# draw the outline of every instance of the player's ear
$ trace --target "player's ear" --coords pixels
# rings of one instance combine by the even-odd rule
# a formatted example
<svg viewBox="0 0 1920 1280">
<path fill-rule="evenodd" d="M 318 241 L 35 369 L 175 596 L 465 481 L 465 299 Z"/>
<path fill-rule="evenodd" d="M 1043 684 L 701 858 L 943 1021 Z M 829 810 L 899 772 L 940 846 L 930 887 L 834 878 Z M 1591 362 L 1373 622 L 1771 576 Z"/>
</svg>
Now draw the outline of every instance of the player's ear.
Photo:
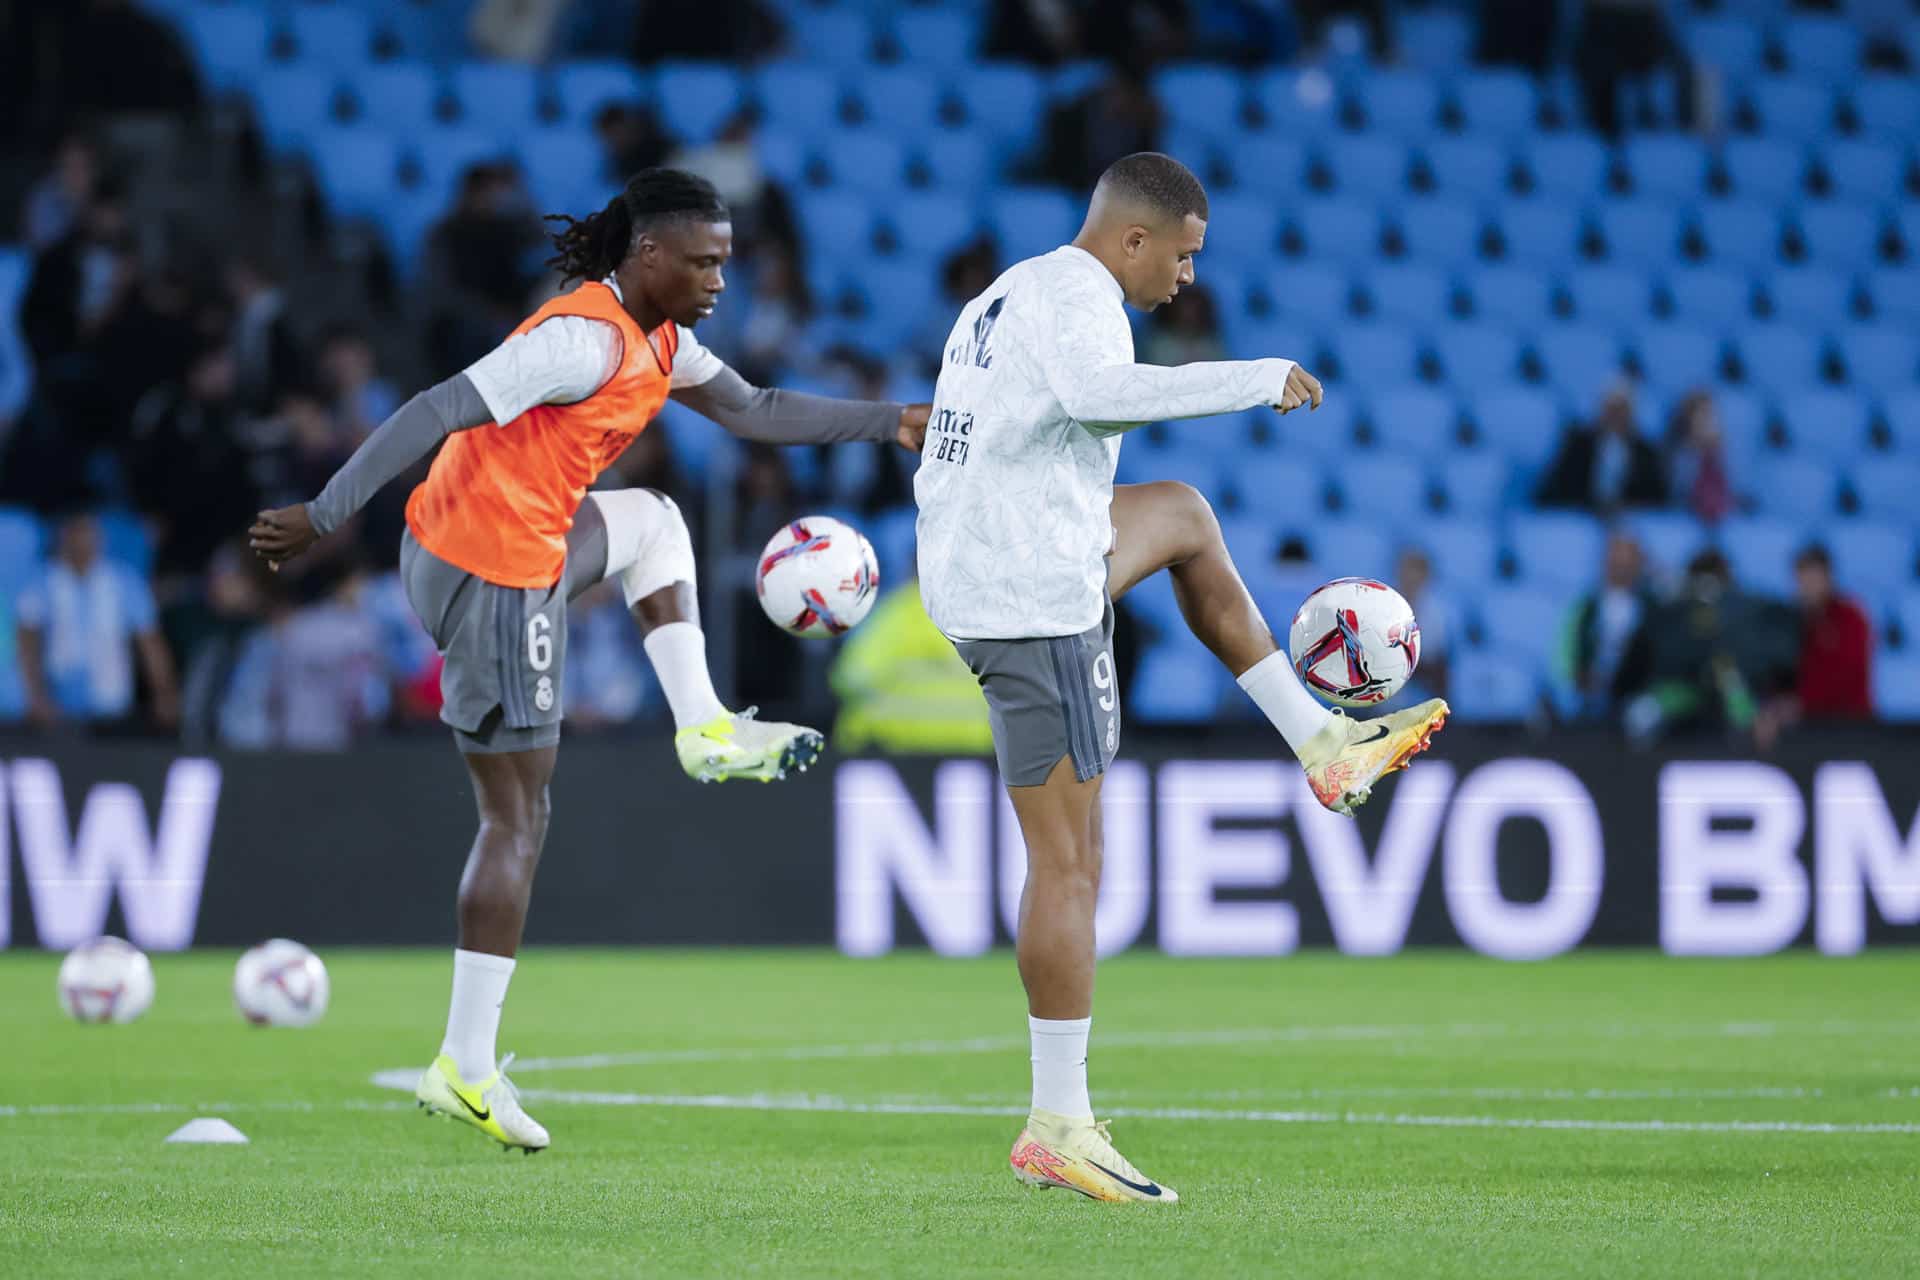
<svg viewBox="0 0 1920 1280">
<path fill-rule="evenodd" d="M 1140 252 L 1150 237 L 1148 229 L 1143 226 L 1136 224 L 1128 228 L 1123 238 L 1123 248 L 1129 257 L 1137 256 Z"/>
</svg>

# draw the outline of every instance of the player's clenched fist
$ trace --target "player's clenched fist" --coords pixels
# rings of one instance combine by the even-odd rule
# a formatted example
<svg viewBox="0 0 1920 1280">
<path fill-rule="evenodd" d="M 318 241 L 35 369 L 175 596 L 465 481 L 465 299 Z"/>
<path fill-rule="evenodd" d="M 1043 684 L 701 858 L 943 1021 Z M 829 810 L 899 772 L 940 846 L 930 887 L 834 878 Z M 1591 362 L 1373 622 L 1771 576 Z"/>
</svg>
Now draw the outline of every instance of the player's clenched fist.
<svg viewBox="0 0 1920 1280">
<path fill-rule="evenodd" d="M 1317 409 L 1322 401 L 1322 387 L 1318 380 L 1301 366 L 1296 363 L 1289 372 L 1281 401 L 1276 407 L 1283 414 L 1308 404 L 1311 409 Z"/>
</svg>

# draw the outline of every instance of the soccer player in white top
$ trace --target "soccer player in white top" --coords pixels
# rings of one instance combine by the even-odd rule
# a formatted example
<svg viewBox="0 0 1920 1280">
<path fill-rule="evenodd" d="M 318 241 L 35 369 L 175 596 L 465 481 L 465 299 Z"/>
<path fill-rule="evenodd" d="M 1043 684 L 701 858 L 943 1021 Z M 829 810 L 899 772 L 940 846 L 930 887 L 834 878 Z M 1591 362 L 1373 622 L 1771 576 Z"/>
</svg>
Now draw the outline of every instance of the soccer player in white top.
<svg viewBox="0 0 1920 1280">
<path fill-rule="evenodd" d="M 1113 484 L 1122 434 L 1144 423 L 1272 406 L 1283 413 L 1322 402 L 1320 384 L 1286 358 L 1198 363 L 1169 368 L 1137 364 L 1124 304 L 1152 311 L 1194 280 L 1193 260 L 1204 244 L 1208 204 L 1202 184 L 1179 162 L 1155 152 L 1117 160 L 1098 181 L 1084 225 L 1072 244 L 1013 266 L 964 308 L 948 337 L 917 481 L 919 578 L 926 610 L 979 677 L 989 703 L 999 765 L 1029 851 L 1017 936 L 1018 964 L 1029 1002 L 1033 1073 L 1032 1111 L 1009 1157 L 1016 1176 L 1033 1185 L 1067 1187 L 1099 1200 L 1172 1202 L 1178 1197 L 1120 1156 L 1091 1112 L 1086 1071 L 1095 953 L 1093 925 L 1101 861 L 1099 790 L 1118 745 L 1119 710 L 1111 648 L 1111 604 L 1148 575 L 1166 568 L 1188 626 L 1231 671 L 1299 758 L 1322 805 L 1349 814 L 1378 780 L 1425 746 L 1448 712 L 1440 700 L 1364 722 L 1325 709 L 1300 683 L 1236 571 L 1207 498 L 1182 483 Z"/>
</svg>

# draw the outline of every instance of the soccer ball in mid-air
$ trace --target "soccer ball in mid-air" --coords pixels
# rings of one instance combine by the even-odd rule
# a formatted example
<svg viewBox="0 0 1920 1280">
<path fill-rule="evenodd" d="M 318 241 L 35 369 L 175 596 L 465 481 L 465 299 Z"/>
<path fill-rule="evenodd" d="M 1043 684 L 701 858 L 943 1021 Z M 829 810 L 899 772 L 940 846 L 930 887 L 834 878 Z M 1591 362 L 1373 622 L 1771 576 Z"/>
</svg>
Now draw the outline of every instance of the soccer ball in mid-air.
<svg viewBox="0 0 1920 1280">
<path fill-rule="evenodd" d="M 1294 616 L 1288 637 L 1292 664 L 1306 686 L 1325 700 L 1346 707 L 1369 707 L 1396 695 L 1413 673 L 1419 660 L 1419 627 L 1409 603 L 1395 590 L 1376 580 L 1348 576 L 1328 583 L 1311 593 Z"/>
<path fill-rule="evenodd" d="M 142 1015 L 151 1006 L 156 989 L 149 960 L 142 951 L 120 938 L 107 936 L 79 946 L 65 957 L 58 973 L 58 992 L 62 1008 L 71 1017 L 83 1023 L 130 1022 Z"/>
<path fill-rule="evenodd" d="M 330 989 L 327 972 L 319 957 L 303 944 L 287 939 L 273 939 L 248 949 L 237 962 L 234 979 L 234 1001 L 239 1014 L 251 1024 L 263 1026 L 306 1027 L 318 1021 L 327 1009 Z"/>
<path fill-rule="evenodd" d="M 807 516 L 789 523 L 770 539 L 758 560 L 755 589 L 761 607 L 774 624 L 796 636 L 819 637 L 843 634 L 859 623 L 871 609 L 877 594 L 879 576 L 874 548 L 863 534 L 840 520 L 823 516 Z"/>
</svg>

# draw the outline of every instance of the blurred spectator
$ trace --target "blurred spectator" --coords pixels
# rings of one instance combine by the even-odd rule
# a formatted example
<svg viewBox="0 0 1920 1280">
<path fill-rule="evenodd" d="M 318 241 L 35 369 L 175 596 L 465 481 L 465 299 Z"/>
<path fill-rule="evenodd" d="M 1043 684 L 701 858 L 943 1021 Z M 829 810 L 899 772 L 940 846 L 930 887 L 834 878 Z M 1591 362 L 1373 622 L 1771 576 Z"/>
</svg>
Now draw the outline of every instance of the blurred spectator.
<svg viewBox="0 0 1920 1280">
<path fill-rule="evenodd" d="M 100 528 L 92 516 L 79 513 L 62 522 L 54 555 L 16 603 L 19 660 L 31 721 L 46 729 L 64 720 L 98 723 L 128 719 L 135 707 L 134 653 L 149 687 L 153 721 L 167 729 L 178 723 L 179 701 L 172 658 L 158 628 L 155 602 L 147 584 L 131 569 L 102 557 Z"/>
<path fill-rule="evenodd" d="M 758 0 L 652 0 L 634 7 L 637 12 L 632 45 L 632 60 L 645 65 L 669 59 L 693 59 L 740 63 L 774 46 L 778 22 Z M 803 13 L 796 13 L 794 21 L 804 20 Z"/>
<path fill-rule="evenodd" d="M 1052 108 L 1047 119 L 1044 169 L 1046 177 L 1055 184 L 1082 191 L 1092 188 L 1106 168 L 1122 156 L 1136 152 L 1157 150 L 1161 126 L 1161 109 L 1142 74 L 1125 67 L 1115 67 L 1101 83 L 1085 95 Z"/>
<path fill-rule="evenodd" d="M 1539 0 L 1479 0 L 1475 61 L 1498 65 L 1516 65 L 1542 76 L 1547 70 L 1558 35 L 1560 5 Z"/>
<path fill-rule="evenodd" d="M 1713 549 L 1694 556 L 1677 597 L 1651 611 L 1646 626 L 1649 643 L 1649 677 L 1646 690 L 1628 703 L 1623 716 L 1629 736 L 1640 743 L 1679 729 L 1729 729 L 1742 732 L 1765 728 L 1755 723 L 1762 701 L 1790 682 L 1799 643 L 1798 621 L 1789 607 L 1738 591 L 1725 556 Z"/>
<path fill-rule="evenodd" d="M 807 349 L 806 329 L 810 313 L 804 282 L 795 270 L 792 257 L 783 249 L 776 247 L 763 252 L 753 266 L 751 290 L 739 343 L 741 358 L 738 365 L 743 376 L 756 385 L 772 385 Z"/>
<path fill-rule="evenodd" d="M 473 9 L 468 21 L 469 39 L 476 53 L 488 58 L 536 64 L 546 61 L 552 49 L 559 24 L 570 0 L 482 0 Z"/>
<path fill-rule="evenodd" d="M 1369 55 L 1381 58 L 1389 49 L 1390 37 L 1385 0 L 1293 0 L 1292 7 L 1303 23 L 1303 41 L 1311 48 L 1325 45 L 1332 24 L 1344 20 L 1358 22 L 1366 32 Z"/>
<path fill-rule="evenodd" d="M 262 617 L 273 581 L 265 563 L 235 543 L 223 546 L 214 553 L 206 573 L 203 596 L 181 600 L 168 609 L 166 630 L 182 664 L 182 737 L 187 744 L 199 750 L 216 740 L 219 710 L 245 642 Z"/>
<path fill-rule="evenodd" d="M 1196 362 L 1228 359 L 1226 347 L 1220 332 L 1217 311 L 1211 292 L 1204 285 L 1194 284 L 1181 289 L 1173 302 L 1154 313 L 1150 329 L 1141 347 L 1141 362 L 1155 365 L 1176 366 Z"/>
<path fill-rule="evenodd" d="M 1812 545 L 1799 552 L 1794 565 L 1797 596 L 1803 618 L 1796 684 L 1798 714 L 1808 719 L 1864 719 L 1872 716 L 1871 683 L 1873 629 L 1865 611 L 1856 600 L 1837 593 L 1830 555 L 1824 546 Z"/>
<path fill-rule="evenodd" d="M 600 109 L 594 120 L 594 130 L 606 159 L 600 177 L 609 183 L 623 184 L 637 171 L 662 164 L 674 146 L 674 141 L 650 109 L 639 103 L 608 103 Z"/>
<path fill-rule="evenodd" d="M 929 377 L 937 377 L 945 346 L 956 316 L 966 304 L 990 286 L 999 273 L 999 252 L 992 236 L 982 235 L 949 255 L 941 264 L 941 305 L 930 310 L 911 345 L 915 364 L 919 372 Z"/>
<path fill-rule="evenodd" d="M 1645 578 L 1641 547 L 1631 536 L 1616 532 L 1607 540 L 1600 584 L 1573 604 L 1563 631 L 1559 667 L 1569 695 L 1562 708 L 1575 719 L 1608 720 L 1622 701 L 1641 690 L 1649 676 L 1650 646 L 1647 626 L 1658 605 Z M 1421 618 L 1423 646 L 1427 640 L 1427 621 L 1416 605 L 1416 616 Z"/>
<path fill-rule="evenodd" d="M 343 573 L 310 573 L 307 582 L 330 588 L 314 603 L 298 608 L 277 607 L 269 624 L 252 632 L 242 643 L 219 715 L 219 737 L 225 745 L 254 749 L 342 750 L 365 728 L 384 719 L 390 703 L 379 627 L 363 599 L 366 583 L 363 573 L 349 566 Z"/>
<path fill-rule="evenodd" d="M 295 387 L 282 396 L 273 416 L 253 422 L 250 429 L 252 447 L 251 474 L 261 504 L 271 508 L 305 501 L 320 491 L 353 451 L 354 443 L 342 436 L 324 402 L 312 391 Z"/>
<path fill-rule="evenodd" d="M 235 537 L 258 507 L 239 435 L 239 417 L 235 402 L 236 368 L 231 348 L 222 341 L 206 345 L 193 357 L 180 381 L 157 387 L 141 399 L 133 414 L 126 454 L 130 494 L 138 510 L 154 524 L 157 537 L 155 575 L 164 581 L 197 575 L 221 544 Z"/>
<path fill-rule="evenodd" d="M 1581 86 L 1587 121 L 1594 129 L 1610 138 L 1618 138 L 1624 124 L 1619 110 L 1622 87 L 1666 65 L 1677 65 L 1678 55 L 1660 0 L 1585 0 L 1572 44 L 1572 63 Z"/>
<path fill-rule="evenodd" d="M 846 640 L 833 661 L 829 678 L 842 707 L 834 729 L 835 747 L 844 752 L 991 754 L 992 738 L 986 703 L 977 679 L 925 613 L 916 580 L 909 580 L 884 593 L 868 617 Z"/>
<path fill-rule="evenodd" d="M 23 216 L 24 239 L 36 251 L 46 250 L 68 236 L 94 197 L 99 178 L 99 155 L 96 147 L 86 134 L 76 131 L 64 135 L 57 145 L 48 172 L 34 183 L 27 195 Z"/>
<path fill-rule="evenodd" d="M 1542 506 L 1575 507 L 1606 513 L 1623 507 L 1662 505 L 1667 495 L 1658 452 L 1640 435 L 1632 393 L 1622 386 L 1607 393 L 1594 423 L 1566 431 L 1536 495 Z"/>
<path fill-rule="evenodd" d="M 755 118 L 753 112 L 743 109 L 724 124 L 719 134 L 711 142 L 680 147 L 669 155 L 667 164 L 696 173 L 714 184 L 731 214 L 736 258 L 751 260 L 763 245 L 780 245 L 797 259 L 799 247 L 792 209 L 781 187 L 767 178 L 754 145 Z"/>
<path fill-rule="evenodd" d="M 237 397 L 244 412 L 259 413 L 271 410 L 283 393 L 303 379 L 305 362 L 288 317 L 285 295 L 271 267 L 262 258 L 239 253 L 228 260 L 224 282 L 234 308 L 231 341 L 237 364 Z"/>
<path fill-rule="evenodd" d="M 58 4 L 23 5 L 30 27 L 21 34 L 37 56 L 28 59 L 29 84 L 9 86 L 9 96 L 43 122 L 122 113 L 183 113 L 199 103 L 199 89 L 192 59 L 172 23 L 148 14 L 130 0 L 72 0 Z"/>
<path fill-rule="evenodd" d="M 327 331 L 321 338 L 319 360 L 321 382 L 329 399 L 337 439 L 354 447 L 399 408 L 400 398 L 392 383 L 379 374 L 374 346 L 363 333 L 348 326 L 338 326 Z"/>
<path fill-rule="evenodd" d="M 994 0 L 988 17 L 984 51 L 988 58 L 1032 63 L 1044 66 L 1056 66 L 1077 56 L 1082 48 L 1081 15 L 1077 6 L 1068 0 Z"/>
<path fill-rule="evenodd" d="M 1083 0 L 1082 55 L 1105 62 L 1152 66 L 1182 57 L 1190 44 L 1188 0 Z"/>
<path fill-rule="evenodd" d="M 1432 697 L 1447 697 L 1449 685 L 1449 644 L 1453 632 L 1454 610 L 1449 597 L 1434 583 L 1431 562 L 1426 552 L 1416 547 L 1409 547 L 1400 552 L 1393 585 L 1410 604 L 1419 627 L 1418 664 L 1407 691 L 1398 696 L 1405 706 Z"/>
<path fill-rule="evenodd" d="M 436 378 L 459 372 L 496 346 L 523 318 L 547 242 L 513 165 L 486 163 L 466 170 L 453 208 L 430 232 L 427 243 L 428 347 Z"/>
<path fill-rule="evenodd" d="M 1712 394 L 1704 389 L 1691 392 L 1680 401 L 1670 419 L 1665 442 L 1669 491 L 1676 502 L 1707 523 L 1717 523 L 1732 512 L 1734 497 L 1725 456 L 1722 426 Z"/>
<path fill-rule="evenodd" d="M 769 625 L 760 608 L 751 575 L 744 575 L 735 591 L 736 693 L 739 701 L 766 706 L 782 705 L 800 696 L 806 656 L 800 641 Z M 771 532 L 802 514 L 797 504 L 791 475 L 782 451 L 766 445 L 751 445 L 736 487 L 736 517 L 733 545 L 758 549 Z"/>
<path fill-rule="evenodd" d="M 89 355 L 89 349 L 131 295 L 139 271 L 124 195 L 115 184 L 102 184 L 68 233 L 38 256 L 21 308 L 21 329 L 43 378 L 57 379 L 76 358 Z M 91 362 L 68 375 L 92 379 L 97 375 Z"/>
</svg>

